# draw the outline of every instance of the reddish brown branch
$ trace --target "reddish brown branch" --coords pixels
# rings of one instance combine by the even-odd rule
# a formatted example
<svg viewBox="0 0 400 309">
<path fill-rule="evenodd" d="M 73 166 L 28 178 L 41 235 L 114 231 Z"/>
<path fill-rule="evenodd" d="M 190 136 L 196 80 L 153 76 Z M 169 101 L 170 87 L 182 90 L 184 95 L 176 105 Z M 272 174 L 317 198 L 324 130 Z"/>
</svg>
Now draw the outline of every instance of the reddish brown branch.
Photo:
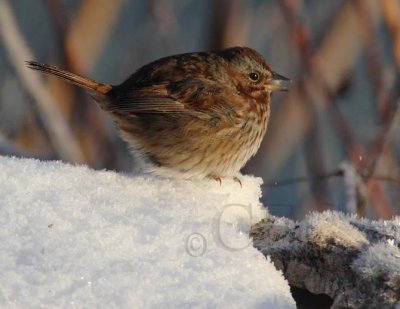
<svg viewBox="0 0 400 309">
<path fill-rule="evenodd" d="M 351 132 L 339 109 L 332 102 L 335 101 L 336 95 L 332 90 L 318 66 L 318 62 L 314 60 L 314 50 L 312 46 L 308 28 L 301 20 L 300 16 L 301 0 L 282 0 L 281 3 L 284 12 L 292 31 L 292 36 L 300 53 L 303 63 L 305 72 L 308 77 L 307 83 L 312 86 L 308 92 L 306 86 L 306 95 L 310 100 L 316 91 L 326 101 L 331 102 L 331 111 L 334 126 L 341 137 L 348 156 L 355 167 L 360 170 L 373 171 L 366 173 L 365 180 L 367 184 L 373 175 L 374 167 L 370 165 L 377 160 L 385 142 L 378 138 L 375 142 L 375 146 L 378 150 L 367 156 L 362 146 L 355 142 Z M 380 201 L 380 206 L 372 205 L 380 212 L 382 211 L 378 208 L 386 209 L 385 216 L 392 212 L 383 195 L 382 190 L 370 190 L 371 199 Z M 380 63 L 376 56 L 376 51 L 372 50 L 370 53 L 370 71 L 381 73 Z M 366 8 L 362 5 L 363 12 L 361 20 L 365 22 L 371 22 L 370 16 L 365 12 Z M 359 160 L 360 157 L 366 157 L 366 160 Z M 373 41 L 367 41 L 371 45 Z M 367 166 L 362 162 L 367 162 Z M 303 82 L 307 86 L 306 81 Z"/>
</svg>

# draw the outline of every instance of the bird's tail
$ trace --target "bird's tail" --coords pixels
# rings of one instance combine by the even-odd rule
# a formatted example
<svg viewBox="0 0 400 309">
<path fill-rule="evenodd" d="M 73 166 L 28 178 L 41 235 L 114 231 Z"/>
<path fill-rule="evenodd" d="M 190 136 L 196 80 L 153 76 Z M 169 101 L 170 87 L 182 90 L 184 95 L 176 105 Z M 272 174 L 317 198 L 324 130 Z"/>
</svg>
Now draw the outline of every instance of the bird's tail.
<svg viewBox="0 0 400 309">
<path fill-rule="evenodd" d="M 104 96 L 112 89 L 112 85 L 97 82 L 67 71 L 59 69 L 55 67 L 33 61 L 27 61 L 27 66 L 31 69 L 42 72 L 42 73 L 56 76 L 68 82 L 88 90 L 90 94 L 96 98 L 98 96 Z"/>
</svg>

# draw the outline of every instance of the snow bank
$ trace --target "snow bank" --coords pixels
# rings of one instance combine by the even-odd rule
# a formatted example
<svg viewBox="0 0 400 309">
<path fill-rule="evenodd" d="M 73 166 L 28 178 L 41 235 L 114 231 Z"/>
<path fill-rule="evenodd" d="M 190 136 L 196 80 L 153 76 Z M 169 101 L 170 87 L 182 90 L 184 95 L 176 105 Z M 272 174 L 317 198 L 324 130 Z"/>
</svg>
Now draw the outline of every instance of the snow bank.
<svg viewBox="0 0 400 309">
<path fill-rule="evenodd" d="M 285 279 L 262 254 L 252 247 L 248 235 L 249 225 L 261 219 L 265 214 L 259 202 L 260 192 L 260 179 L 242 176 L 243 189 L 234 181 L 223 181 L 221 187 L 216 181 L 190 181 L 161 179 L 149 176 L 123 175 L 107 171 L 94 171 L 82 166 L 77 167 L 61 163 L 0 157 L 0 307 L 65 307 L 70 306 L 94 308 L 132 307 L 162 307 L 291 308 L 295 306 Z"/>
</svg>

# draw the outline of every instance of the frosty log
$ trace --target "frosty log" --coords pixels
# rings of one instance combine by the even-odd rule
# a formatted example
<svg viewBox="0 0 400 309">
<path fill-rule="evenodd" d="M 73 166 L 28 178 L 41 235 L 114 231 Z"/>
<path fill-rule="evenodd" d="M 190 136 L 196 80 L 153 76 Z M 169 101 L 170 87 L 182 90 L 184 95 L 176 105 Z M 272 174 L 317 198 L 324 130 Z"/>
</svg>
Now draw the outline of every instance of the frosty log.
<svg viewBox="0 0 400 309">
<path fill-rule="evenodd" d="M 270 256 L 276 267 L 282 270 L 289 283 L 293 286 L 305 289 L 316 294 L 326 294 L 334 299 L 333 307 L 364 308 L 381 308 L 393 305 L 399 301 L 400 295 L 400 217 L 389 221 L 371 221 L 328 211 L 320 214 L 315 213 L 308 216 L 301 222 L 295 222 L 289 219 L 270 216 L 253 226 L 251 234 L 255 245 L 266 256 Z"/>
</svg>

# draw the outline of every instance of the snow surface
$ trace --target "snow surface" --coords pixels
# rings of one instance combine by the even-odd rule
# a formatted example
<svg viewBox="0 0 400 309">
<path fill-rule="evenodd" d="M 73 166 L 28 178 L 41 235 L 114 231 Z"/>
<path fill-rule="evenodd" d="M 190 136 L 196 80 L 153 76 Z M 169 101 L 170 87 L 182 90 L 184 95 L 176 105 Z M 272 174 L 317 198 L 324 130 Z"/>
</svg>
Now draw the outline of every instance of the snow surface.
<svg viewBox="0 0 400 309">
<path fill-rule="evenodd" d="M 215 181 L 193 181 L 162 179 L 146 175 L 125 175 L 107 171 L 95 171 L 83 166 L 73 166 L 58 162 L 42 162 L 34 160 L 0 157 L 0 307 L 25 308 L 39 307 L 114 308 L 173 308 L 294 308 L 295 304 L 290 294 L 289 287 L 282 275 L 262 254 L 252 247 L 248 234 L 250 224 L 257 222 L 266 214 L 260 202 L 260 179 L 247 176 L 242 177 L 243 188 L 236 182 L 224 179 L 221 186 Z"/>
</svg>

